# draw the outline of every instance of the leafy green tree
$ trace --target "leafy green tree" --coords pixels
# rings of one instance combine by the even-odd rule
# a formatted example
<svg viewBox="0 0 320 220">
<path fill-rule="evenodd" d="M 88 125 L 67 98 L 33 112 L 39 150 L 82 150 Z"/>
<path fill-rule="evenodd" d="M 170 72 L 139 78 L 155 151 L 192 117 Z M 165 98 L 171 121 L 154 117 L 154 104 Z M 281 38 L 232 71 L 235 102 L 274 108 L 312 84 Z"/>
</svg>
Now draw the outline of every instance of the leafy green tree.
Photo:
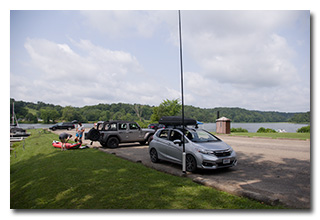
<svg viewBox="0 0 320 220">
<path fill-rule="evenodd" d="M 77 120 L 82 122 L 86 121 L 84 117 L 80 114 L 79 110 L 71 106 L 67 106 L 63 108 L 62 113 L 62 119 L 66 121 L 70 121 Z"/>
<path fill-rule="evenodd" d="M 119 110 L 118 113 L 117 111 L 114 115 L 113 113 L 112 119 L 115 120 L 121 120 L 121 119 L 123 115 Z"/>
<path fill-rule="evenodd" d="M 151 121 L 159 121 L 159 119 L 163 116 L 175 116 L 179 114 L 181 112 L 182 106 L 180 103 L 179 99 L 170 100 L 166 99 L 157 107 L 154 107 L 153 114 L 151 117 Z"/>
<path fill-rule="evenodd" d="M 37 123 L 38 123 L 38 119 L 37 116 L 36 116 L 33 114 L 29 112 L 26 116 L 26 118 L 25 118 L 28 122 Z"/>
<path fill-rule="evenodd" d="M 257 130 L 257 133 L 276 133 L 276 131 L 274 129 L 261 127 Z"/>
<path fill-rule="evenodd" d="M 50 124 L 50 113 L 49 109 L 45 108 L 41 109 L 40 110 L 40 116 L 44 123 L 48 124 L 49 122 Z"/>
<path fill-rule="evenodd" d="M 298 133 L 310 133 L 310 125 L 308 126 L 302 127 L 297 130 Z"/>
<path fill-rule="evenodd" d="M 134 121 L 134 116 L 132 114 L 128 113 L 120 118 L 123 120 L 128 121 Z"/>
<path fill-rule="evenodd" d="M 298 113 L 294 114 L 294 115 L 289 121 L 289 122 L 298 123 L 310 123 L 310 112 L 306 112 L 308 113 Z"/>
<path fill-rule="evenodd" d="M 47 108 L 40 109 L 40 117 L 43 119 L 44 123 L 50 123 L 51 120 L 53 123 L 58 119 L 60 115 L 58 111 L 54 109 L 50 109 L 49 107 L 45 107 Z"/>
<path fill-rule="evenodd" d="M 89 109 L 82 112 L 82 113 L 84 117 L 85 117 L 87 121 L 94 121 L 98 120 L 101 114 L 101 110 L 97 109 Z"/>
<path fill-rule="evenodd" d="M 159 121 L 160 118 L 159 117 L 158 113 L 159 107 L 154 107 L 153 110 L 153 114 L 152 114 L 150 119 L 152 122 L 156 122 Z"/>
<path fill-rule="evenodd" d="M 91 121 L 119 119 L 129 118 L 135 121 L 140 121 L 150 120 L 153 122 L 157 122 L 161 117 L 166 115 L 169 116 L 181 114 L 181 105 L 178 99 L 172 100 L 165 99 L 159 106 L 153 106 L 137 104 L 116 103 L 110 104 L 100 104 L 78 108 L 69 106 L 65 107 L 62 107 L 58 105 L 48 104 L 40 101 L 36 103 L 17 101 L 10 97 L 10 114 L 12 113 L 12 103 L 15 102 L 15 113 L 17 119 L 24 119 L 28 121 L 32 118 L 28 113 L 31 113 L 35 115 L 39 118 L 45 118 L 47 122 L 58 120 L 63 120 L 67 121 L 78 120 L 84 122 Z M 305 123 L 310 123 L 310 112 L 290 113 L 270 111 L 254 111 L 238 108 L 224 108 L 226 107 L 206 108 L 208 109 L 185 105 L 185 116 L 189 118 L 193 118 L 205 123 L 211 123 L 216 121 L 218 110 L 220 117 L 224 116 L 231 119 L 234 122 L 282 122 Z M 57 111 L 54 113 L 44 112 L 49 109 Z M 12 119 L 12 114 L 9 118 Z"/>
<path fill-rule="evenodd" d="M 50 118 L 55 124 L 56 121 L 60 116 L 59 112 L 55 109 L 51 109 L 50 112 Z"/>
<path fill-rule="evenodd" d="M 102 111 L 99 118 L 97 119 L 102 121 L 106 121 L 110 120 L 111 116 L 111 114 L 109 110 L 104 110 L 106 111 Z"/>
</svg>

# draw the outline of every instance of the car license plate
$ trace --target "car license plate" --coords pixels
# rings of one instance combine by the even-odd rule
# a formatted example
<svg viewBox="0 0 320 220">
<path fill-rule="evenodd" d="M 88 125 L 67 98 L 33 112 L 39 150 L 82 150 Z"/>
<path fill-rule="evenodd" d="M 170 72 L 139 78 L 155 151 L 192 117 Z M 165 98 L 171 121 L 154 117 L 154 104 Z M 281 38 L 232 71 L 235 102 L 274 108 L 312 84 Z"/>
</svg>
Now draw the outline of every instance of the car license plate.
<svg viewBox="0 0 320 220">
<path fill-rule="evenodd" d="M 223 159 L 223 164 L 229 164 L 230 163 L 230 159 Z"/>
</svg>

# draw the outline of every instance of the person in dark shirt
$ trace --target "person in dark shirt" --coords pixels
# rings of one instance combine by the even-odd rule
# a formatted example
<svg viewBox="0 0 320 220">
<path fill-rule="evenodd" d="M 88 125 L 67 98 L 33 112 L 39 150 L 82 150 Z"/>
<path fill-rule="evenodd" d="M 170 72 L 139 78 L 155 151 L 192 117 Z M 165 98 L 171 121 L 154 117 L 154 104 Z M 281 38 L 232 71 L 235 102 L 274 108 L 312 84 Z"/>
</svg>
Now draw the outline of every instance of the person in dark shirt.
<svg viewBox="0 0 320 220">
<path fill-rule="evenodd" d="M 61 151 L 66 150 L 66 146 L 65 146 L 68 141 L 72 136 L 71 134 L 63 133 L 62 132 L 59 136 L 59 138 L 61 142 Z"/>
</svg>

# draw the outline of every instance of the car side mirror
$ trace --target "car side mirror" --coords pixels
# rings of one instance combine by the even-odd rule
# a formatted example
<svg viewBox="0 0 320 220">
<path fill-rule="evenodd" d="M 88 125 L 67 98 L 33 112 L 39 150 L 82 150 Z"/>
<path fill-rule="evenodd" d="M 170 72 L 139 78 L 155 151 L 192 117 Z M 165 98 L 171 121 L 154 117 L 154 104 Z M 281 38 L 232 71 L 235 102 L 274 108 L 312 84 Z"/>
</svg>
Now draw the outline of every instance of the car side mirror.
<svg viewBox="0 0 320 220">
<path fill-rule="evenodd" d="M 178 139 L 177 139 L 173 141 L 174 144 L 178 144 L 180 147 L 182 145 L 182 141 Z"/>
</svg>

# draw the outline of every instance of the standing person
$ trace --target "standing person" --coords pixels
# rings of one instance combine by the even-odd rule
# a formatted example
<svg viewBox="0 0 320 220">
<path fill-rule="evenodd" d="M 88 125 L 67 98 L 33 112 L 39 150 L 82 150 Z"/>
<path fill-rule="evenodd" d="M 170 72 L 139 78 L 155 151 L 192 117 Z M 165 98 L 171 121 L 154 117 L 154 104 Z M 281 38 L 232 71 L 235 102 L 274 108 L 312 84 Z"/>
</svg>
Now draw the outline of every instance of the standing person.
<svg viewBox="0 0 320 220">
<path fill-rule="evenodd" d="M 61 142 L 61 151 L 66 150 L 66 146 L 65 146 L 68 141 L 72 136 L 71 134 L 63 133 L 62 132 L 59 136 L 59 138 Z"/>
<path fill-rule="evenodd" d="M 82 138 L 84 130 L 85 131 L 84 127 L 83 127 L 81 122 L 78 122 L 78 125 L 76 129 L 76 141 L 80 141 L 78 142 L 82 143 Z"/>
</svg>

